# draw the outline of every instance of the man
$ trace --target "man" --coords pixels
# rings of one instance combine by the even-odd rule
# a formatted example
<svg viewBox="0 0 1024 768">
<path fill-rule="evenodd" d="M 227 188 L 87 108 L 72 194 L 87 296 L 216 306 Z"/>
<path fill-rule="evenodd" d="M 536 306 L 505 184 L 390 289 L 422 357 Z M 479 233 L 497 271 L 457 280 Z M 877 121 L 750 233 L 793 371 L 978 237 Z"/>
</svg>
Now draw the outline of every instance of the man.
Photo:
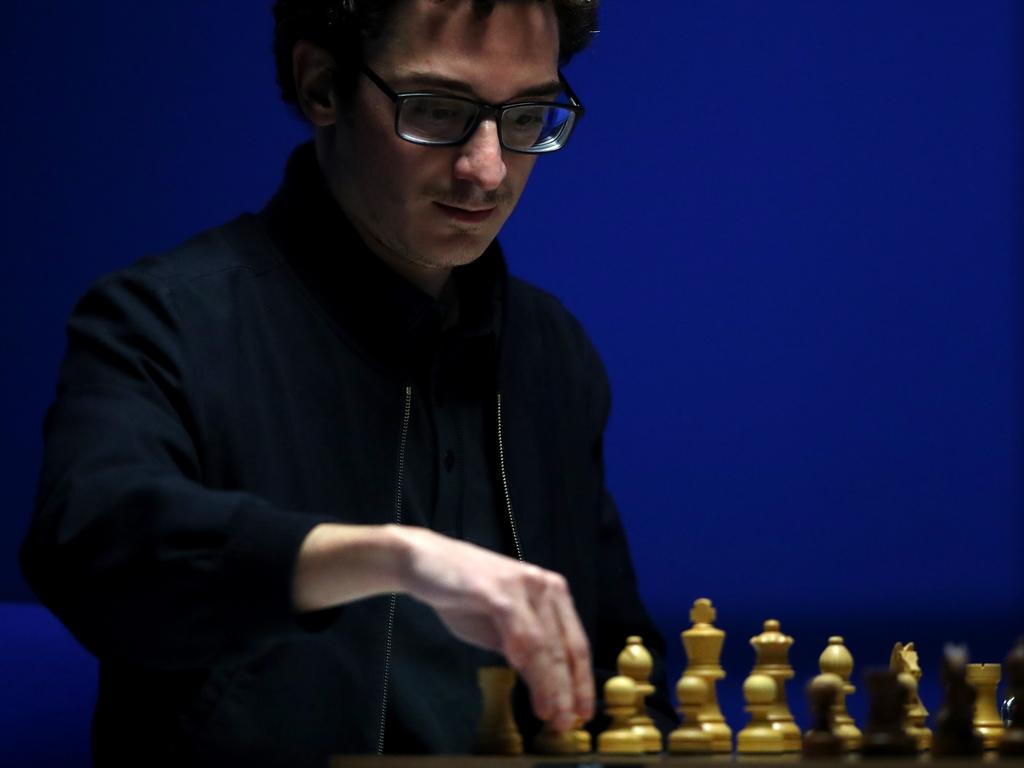
<svg viewBox="0 0 1024 768">
<path fill-rule="evenodd" d="M 125 761 L 315 765 L 342 751 L 468 751 L 479 713 L 476 668 L 504 657 L 526 683 L 534 716 L 561 730 L 594 714 L 594 670 L 605 679 L 627 634 L 642 634 L 660 657 L 661 645 L 638 598 L 621 525 L 603 485 L 601 438 L 609 404 L 605 372 L 580 327 L 553 298 L 507 275 L 495 236 L 517 201 L 538 154 L 563 147 L 582 109 L 557 69 L 581 46 L 595 20 L 592 3 L 579 0 L 400 0 L 396 2 L 291 0 L 276 5 L 279 83 L 313 127 L 314 140 L 291 157 L 281 190 L 259 216 L 246 216 L 99 282 L 78 305 L 69 325 L 69 348 L 46 428 L 46 453 L 36 514 L 23 550 L 23 568 L 38 594 L 102 662 L 93 746 L 98 765 Z"/>
</svg>

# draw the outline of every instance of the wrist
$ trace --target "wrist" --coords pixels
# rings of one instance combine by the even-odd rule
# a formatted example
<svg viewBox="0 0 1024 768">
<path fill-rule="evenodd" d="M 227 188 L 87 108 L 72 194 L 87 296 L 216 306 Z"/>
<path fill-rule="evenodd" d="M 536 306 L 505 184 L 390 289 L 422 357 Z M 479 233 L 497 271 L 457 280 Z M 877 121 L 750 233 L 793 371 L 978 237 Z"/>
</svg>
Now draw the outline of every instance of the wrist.
<svg viewBox="0 0 1024 768">
<path fill-rule="evenodd" d="M 422 530 L 396 524 L 388 524 L 381 527 L 381 535 L 380 539 L 382 546 L 386 552 L 385 556 L 390 580 L 395 584 L 392 591 L 402 593 L 412 593 L 411 578 L 412 566 L 418 546 L 418 535 L 422 535 Z"/>
<path fill-rule="evenodd" d="M 402 591 L 405 566 L 409 544 L 397 525 L 374 526 L 325 523 L 312 528 L 300 549 L 293 588 L 293 602 L 298 611 L 307 611 L 330 607 L 381 594 Z"/>
</svg>

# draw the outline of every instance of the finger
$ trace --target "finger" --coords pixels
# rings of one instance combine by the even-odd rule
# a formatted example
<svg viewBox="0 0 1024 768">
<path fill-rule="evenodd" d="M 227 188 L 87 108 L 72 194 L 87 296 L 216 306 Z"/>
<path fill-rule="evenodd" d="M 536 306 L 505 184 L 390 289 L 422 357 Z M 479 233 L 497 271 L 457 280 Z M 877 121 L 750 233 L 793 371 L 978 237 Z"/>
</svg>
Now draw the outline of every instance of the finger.
<svg viewBox="0 0 1024 768">
<path fill-rule="evenodd" d="M 559 614 L 558 604 L 562 598 L 558 593 L 558 589 L 549 587 L 539 595 L 536 611 L 542 624 L 545 646 L 540 656 L 545 668 L 538 673 L 543 674 L 546 685 L 546 694 L 549 698 L 549 709 L 551 713 L 547 719 L 556 731 L 565 731 L 572 727 L 577 717 L 570 659 Z"/>
<path fill-rule="evenodd" d="M 555 603 L 555 608 L 567 653 L 571 678 L 571 687 L 574 697 L 574 710 L 577 716 L 585 722 L 593 718 L 595 702 L 595 693 L 590 648 L 588 640 L 573 603 L 568 587 L 562 580 L 564 587 L 559 590 L 558 598 Z"/>
<path fill-rule="evenodd" d="M 528 601 L 524 600 L 518 605 L 508 610 L 499 622 L 499 631 L 502 637 L 502 651 L 508 662 L 519 674 L 530 693 L 532 710 L 540 720 L 547 720 L 551 715 L 553 703 L 547 685 L 544 645 L 540 637 L 539 620 L 534 613 Z"/>
<path fill-rule="evenodd" d="M 517 670 L 530 693 L 531 705 L 537 717 L 545 721 L 551 720 L 557 708 L 557 689 L 551 673 L 550 643 L 545 637 L 545 624 L 550 629 L 552 620 L 550 612 L 543 618 L 538 612 L 540 601 L 536 606 L 528 597 L 531 591 L 541 592 L 540 582 L 535 582 L 532 590 L 526 583 L 514 598 L 506 593 L 507 600 L 504 604 L 497 618 L 497 626 L 502 638 L 502 650 L 510 665 Z"/>
</svg>

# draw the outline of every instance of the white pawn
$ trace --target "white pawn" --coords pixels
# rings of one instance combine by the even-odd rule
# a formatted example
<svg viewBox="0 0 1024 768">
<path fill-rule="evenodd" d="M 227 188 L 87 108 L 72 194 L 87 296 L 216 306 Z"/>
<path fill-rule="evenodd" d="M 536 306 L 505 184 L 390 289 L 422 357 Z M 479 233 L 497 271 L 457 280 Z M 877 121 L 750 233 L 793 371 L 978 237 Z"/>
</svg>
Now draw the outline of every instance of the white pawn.
<svg viewBox="0 0 1024 768">
<path fill-rule="evenodd" d="M 712 752 L 712 736 L 700 725 L 699 714 L 709 698 L 709 690 L 706 682 L 698 676 L 684 674 L 677 683 L 676 692 L 682 721 L 681 725 L 669 734 L 669 752 L 675 754 L 707 754 Z"/>
<path fill-rule="evenodd" d="M 751 719 L 747 726 L 740 731 L 737 737 L 737 752 L 743 754 L 780 754 L 784 752 L 784 738 L 782 733 L 774 728 L 769 718 L 777 693 L 777 684 L 771 677 L 761 674 L 753 674 L 748 676 L 743 685 L 743 693 L 747 704 L 746 711 L 750 713 Z"/>
<path fill-rule="evenodd" d="M 616 660 L 619 674 L 633 679 L 637 688 L 636 711 L 629 721 L 643 743 L 645 752 L 657 754 L 662 751 L 662 734 L 654 725 L 652 718 L 646 714 L 646 698 L 655 692 L 655 688 L 650 682 L 650 677 L 653 667 L 653 659 L 650 652 L 644 647 L 641 636 L 629 636 L 625 647 Z"/>
<path fill-rule="evenodd" d="M 855 687 L 849 682 L 855 662 L 841 636 L 831 636 L 828 640 L 828 645 L 819 657 L 819 668 L 822 673 L 837 674 L 843 682 L 843 689 L 837 700 L 835 707 L 834 726 L 835 733 L 843 740 L 844 751 L 855 751 L 860 749 L 862 744 L 862 734 L 849 714 L 846 705 L 846 697 L 855 691 Z"/>
<path fill-rule="evenodd" d="M 574 754 L 584 754 L 592 751 L 592 743 L 590 733 L 581 728 L 582 724 L 578 719 L 571 730 L 561 733 L 554 731 L 550 723 L 546 723 L 533 740 L 533 750 L 539 754 L 557 755 Z"/>
<path fill-rule="evenodd" d="M 630 723 L 630 718 L 635 714 L 636 708 L 637 686 L 631 678 L 624 676 L 615 676 L 608 679 L 604 687 L 605 710 L 612 720 L 609 728 L 598 735 L 598 752 L 609 754 L 644 754 L 643 742 Z"/>
</svg>

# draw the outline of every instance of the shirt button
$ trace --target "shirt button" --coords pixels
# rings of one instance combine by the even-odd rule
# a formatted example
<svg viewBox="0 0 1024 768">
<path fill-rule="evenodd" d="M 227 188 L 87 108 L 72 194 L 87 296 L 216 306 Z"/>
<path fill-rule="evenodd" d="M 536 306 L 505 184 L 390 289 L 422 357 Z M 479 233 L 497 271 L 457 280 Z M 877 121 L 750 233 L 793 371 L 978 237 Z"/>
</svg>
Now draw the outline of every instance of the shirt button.
<svg viewBox="0 0 1024 768">
<path fill-rule="evenodd" d="M 444 466 L 447 472 L 451 472 L 455 466 L 455 462 L 456 458 L 453 450 L 449 449 L 446 452 L 444 459 Z"/>
</svg>

